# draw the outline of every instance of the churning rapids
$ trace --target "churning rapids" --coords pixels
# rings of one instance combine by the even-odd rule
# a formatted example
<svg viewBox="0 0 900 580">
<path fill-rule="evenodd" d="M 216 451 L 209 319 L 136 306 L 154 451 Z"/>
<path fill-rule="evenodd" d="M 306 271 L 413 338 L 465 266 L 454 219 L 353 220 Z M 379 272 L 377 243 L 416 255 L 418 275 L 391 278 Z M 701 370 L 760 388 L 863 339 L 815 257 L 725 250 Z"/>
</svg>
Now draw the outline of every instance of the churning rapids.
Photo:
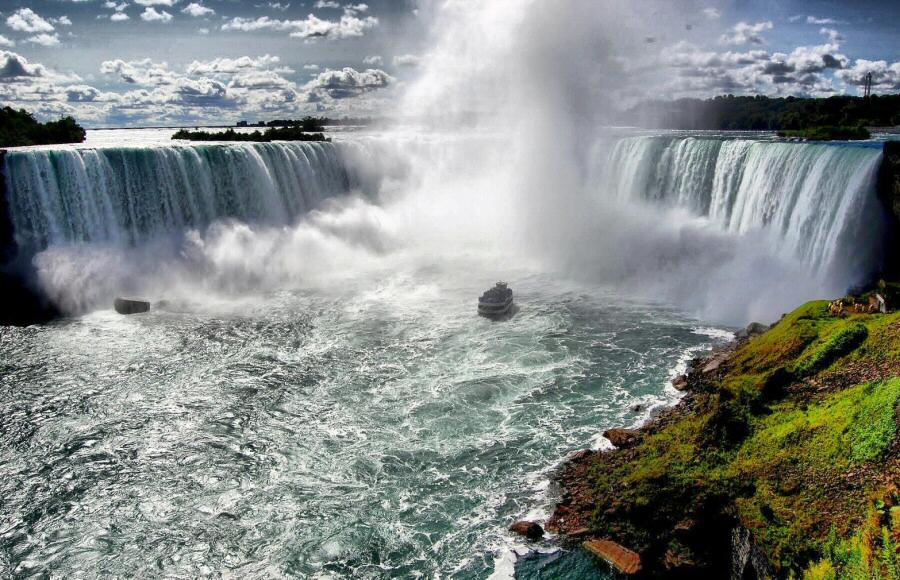
<svg viewBox="0 0 900 580">
<path fill-rule="evenodd" d="M 688 229 L 654 243 L 645 227 L 614 228 L 611 220 L 577 238 L 584 256 L 611 255 L 602 265 L 589 258 L 556 270 L 529 248 L 548 244 L 534 228 L 536 214 L 551 220 L 546 205 L 512 195 L 516 178 L 484 180 L 469 162 L 474 147 L 490 168 L 509 166 L 488 136 L 474 140 L 360 136 L 316 144 L 98 146 L 96 132 L 87 146 L 9 151 L 5 161 L 7 199 L 18 250 L 31 257 L 41 289 L 71 315 L 50 325 L 0 330 L 0 570 L 16 576 L 127 577 L 498 577 L 597 574 L 582 558 L 514 558 L 524 545 L 505 530 L 514 519 L 543 516 L 553 499 L 547 476 L 562 457 L 589 444 L 600 445 L 605 428 L 633 424 L 678 397 L 667 382 L 689 357 L 730 336 L 677 296 L 642 294 L 671 252 L 697 251 L 696 263 L 713 277 L 729 275 L 727 255 L 753 247 L 756 273 L 737 282 L 765 297 L 767 281 L 796 265 L 809 295 L 849 285 L 878 261 L 873 178 L 881 152 L 876 148 L 667 136 L 628 137 L 597 148 L 598 158 L 588 172 L 592 196 L 577 210 L 600 218 L 621 205 L 644 208 L 658 224 L 683 223 Z M 477 318 L 474 300 L 499 276 L 512 282 L 521 311 L 505 324 Z M 113 295 L 140 291 L 157 303 L 147 315 L 120 317 L 109 309 Z M 783 306 L 772 297 L 766 316 Z"/>
</svg>

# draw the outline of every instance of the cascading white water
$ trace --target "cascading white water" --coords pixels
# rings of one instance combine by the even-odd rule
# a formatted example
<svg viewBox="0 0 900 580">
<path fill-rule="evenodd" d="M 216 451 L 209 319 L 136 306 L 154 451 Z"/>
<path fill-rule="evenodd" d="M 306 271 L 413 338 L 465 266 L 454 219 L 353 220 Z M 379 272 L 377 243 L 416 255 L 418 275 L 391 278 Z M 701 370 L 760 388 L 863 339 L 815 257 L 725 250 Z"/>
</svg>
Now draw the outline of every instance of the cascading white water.
<svg viewBox="0 0 900 580">
<path fill-rule="evenodd" d="M 879 144 L 826 144 L 773 142 L 760 140 L 705 137 L 641 136 L 622 138 L 613 146 L 603 178 L 615 196 L 626 201 L 641 200 L 686 209 L 696 215 L 706 217 L 725 231 L 737 235 L 761 230 L 771 235 L 780 253 L 818 271 L 853 270 L 853 274 L 864 274 L 877 258 L 883 222 L 875 191 L 875 180 L 881 157 Z"/>
<path fill-rule="evenodd" d="M 52 148 L 8 151 L 6 157 L 7 195 L 16 243 L 35 268 L 40 289 L 66 312 L 79 313 L 101 306 L 123 291 L 156 295 L 187 283 L 232 292 L 293 286 L 331 272 L 373 266 L 373 257 L 400 248 L 418 248 L 433 262 L 436 253 L 470 253 L 537 264 L 658 296 L 709 317 L 735 322 L 770 317 L 804 298 L 835 295 L 862 281 L 880 266 L 885 219 L 873 187 L 881 152 L 877 146 L 779 143 L 745 138 L 656 136 L 625 137 L 607 148 L 604 138 L 591 150 L 598 173 L 584 178 L 565 205 L 545 192 L 559 190 L 552 175 L 538 188 L 533 178 L 521 184 L 516 171 L 498 174 L 496 167 L 509 167 L 510 144 L 496 136 L 436 137 L 390 134 L 326 143 L 156 145 L 140 147 Z M 375 204 L 359 200 L 304 217 L 330 197 L 357 190 Z M 592 202 L 589 190 L 602 193 Z"/>
<path fill-rule="evenodd" d="M 18 248 L 33 252 L 57 244 L 93 242 L 134 244 L 155 235 L 207 226 L 217 219 L 234 218 L 250 224 L 285 225 L 317 206 L 326 198 L 358 188 L 366 189 L 364 165 L 358 162 L 363 143 L 282 143 L 80 149 L 72 148 L 9 151 L 5 157 L 9 209 Z"/>
</svg>

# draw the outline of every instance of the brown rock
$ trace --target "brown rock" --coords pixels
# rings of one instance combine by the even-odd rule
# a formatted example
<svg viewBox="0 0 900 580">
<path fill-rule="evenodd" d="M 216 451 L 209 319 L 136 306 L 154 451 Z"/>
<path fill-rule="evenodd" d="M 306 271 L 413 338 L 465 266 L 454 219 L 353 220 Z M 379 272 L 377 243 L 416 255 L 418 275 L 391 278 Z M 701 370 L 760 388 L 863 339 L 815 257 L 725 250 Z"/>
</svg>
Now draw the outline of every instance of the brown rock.
<svg viewBox="0 0 900 580">
<path fill-rule="evenodd" d="M 642 434 L 638 431 L 633 429 L 614 428 L 608 430 L 603 433 L 603 436 L 608 439 L 616 447 L 622 449 L 631 447 L 639 443 L 642 438 Z"/>
<path fill-rule="evenodd" d="M 703 373 L 710 373 L 718 370 L 721 365 L 728 359 L 728 353 L 721 353 L 712 357 L 705 365 L 702 370 Z"/>
<path fill-rule="evenodd" d="M 679 391 L 686 391 L 688 388 L 688 381 L 686 375 L 682 374 L 673 379 L 672 384 L 673 388 Z"/>
<path fill-rule="evenodd" d="M 588 458 L 595 453 L 591 449 L 585 449 L 577 452 L 572 455 L 569 460 L 572 462 L 578 462 Z"/>
<path fill-rule="evenodd" d="M 672 572 L 679 571 L 683 571 L 696 565 L 690 558 L 670 548 L 666 552 L 664 561 L 664 565 L 667 571 Z"/>
<path fill-rule="evenodd" d="M 509 530 L 520 535 L 525 537 L 530 540 L 535 541 L 541 539 L 545 533 L 543 529 L 538 523 L 523 520 L 516 522 L 510 526 Z"/>
<path fill-rule="evenodd" d="M 641 557 L 636 553 L 614 542 L 607 540 L 589 540 L 584 542 L 583 546 L 592 553 L 598 556 L 623 573 L 631 575 L 639 573 L 642 569 Z"/>
<path fill-rule="evenodd" d="M 586 527 L 582 527 L 571 531 L 566 534 L 570 537 L 577 538 L 587 536 L 590 534 L 590 529 Z"/>
</svg>

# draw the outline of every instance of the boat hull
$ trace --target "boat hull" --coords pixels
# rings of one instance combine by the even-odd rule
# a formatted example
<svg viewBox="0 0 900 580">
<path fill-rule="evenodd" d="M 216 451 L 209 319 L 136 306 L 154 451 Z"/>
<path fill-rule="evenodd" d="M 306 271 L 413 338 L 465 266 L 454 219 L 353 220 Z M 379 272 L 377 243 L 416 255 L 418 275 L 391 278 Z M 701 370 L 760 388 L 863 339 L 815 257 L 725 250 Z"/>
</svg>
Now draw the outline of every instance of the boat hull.
<svg viewBox="0 0 900 580">
<path fill-rule="evenodd" d="M 478 308 L 478 314 L 490 318 L 503 316 L 509 313 L 512 307 L 513 301 L 511 299 L 503 303 L 479 303 Z"/>
</svg>

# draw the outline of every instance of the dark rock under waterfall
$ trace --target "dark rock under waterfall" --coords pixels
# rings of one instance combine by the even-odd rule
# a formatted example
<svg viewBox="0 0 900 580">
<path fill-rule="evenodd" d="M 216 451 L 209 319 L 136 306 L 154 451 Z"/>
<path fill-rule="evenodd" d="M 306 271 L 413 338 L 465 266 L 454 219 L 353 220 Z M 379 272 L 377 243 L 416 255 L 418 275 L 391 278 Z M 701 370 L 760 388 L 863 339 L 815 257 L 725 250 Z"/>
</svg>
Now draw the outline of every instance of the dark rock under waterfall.
<svg viewBox="0 0 900 580">
<path fill-rule="evenodd" d="M 59 311 L 48 302 L 34 287 L 30 270 L 30 263 L 18 253 L 15 243 L 13 228 L 8 207 L 5 170 L 5 152 L 0 149 L 0 287 L 2 294 L 0 301 L 0 325 L 14 325 L 21 326 L 48 322 L 59 316 Z"/>
<path fill-rule="evenodd" d="M 882 162 L 879 173 L 878 184 L 878 192 L 879 196 L 886 204 L 890 209 L 894 217 L 900 221 L 900 141 L 889 141 L 884 144 L 884 149 Z"/>
</svg>

